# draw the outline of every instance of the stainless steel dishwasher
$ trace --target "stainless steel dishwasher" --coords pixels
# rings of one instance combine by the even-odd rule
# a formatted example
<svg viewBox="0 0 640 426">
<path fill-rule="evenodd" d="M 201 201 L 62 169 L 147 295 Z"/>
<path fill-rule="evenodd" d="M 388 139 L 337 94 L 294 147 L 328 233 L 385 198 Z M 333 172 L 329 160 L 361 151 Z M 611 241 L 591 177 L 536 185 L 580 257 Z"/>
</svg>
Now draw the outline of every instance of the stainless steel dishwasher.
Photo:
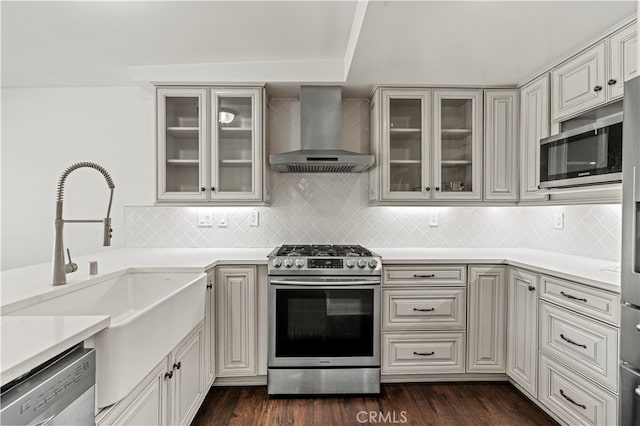
<svg viewBox="0 0 640 426">
<path fill-rule="evenodd" d="M 37 426 L 66 425 L 93 425 L 95 416 L 95 349 L 84 349 L 81 345 L 77 345 L 50 360 L 21 377 L 3 386 L 0 395 L 0 425 L 30 425 Z"/>
</svg>

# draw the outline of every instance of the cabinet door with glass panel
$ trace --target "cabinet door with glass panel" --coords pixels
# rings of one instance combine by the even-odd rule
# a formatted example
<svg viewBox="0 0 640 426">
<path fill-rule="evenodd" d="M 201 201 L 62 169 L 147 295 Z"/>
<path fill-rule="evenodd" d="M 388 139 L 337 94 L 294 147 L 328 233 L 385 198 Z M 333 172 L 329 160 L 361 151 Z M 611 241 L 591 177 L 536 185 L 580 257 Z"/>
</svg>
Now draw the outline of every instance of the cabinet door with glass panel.
<svg viewBox="0 0 640 426">
<path fill-rule="evenodd" d="M 430 117 L 431 91 L 427 90 L 417 90 L 403 89 L 389 90 L 385 89 L 382 93 L 382 148 L 381 152 L 382 178 L 382 200 L 422 200 L 429 199 L 431 190 L 429 178 L 430 132 L 428 125 L 428 117 Z"/>
<path fill-rule="evenodd" d="M 459 90 L 451 89 L 449 90 L 434 90 L 433 94 L 434 106 L 434 114 L 433 189 L 433 200 L 482 200 L 482 122 L 483 118 L 482 105 L 482 90 Z"/>
<path fill-rule="evenodd" d="M 211 200 L 260 200 L 262 196 L 262 186 L 260 177 L 262 172 L 262 152 L 261 135 L 262 129 L 261 116 L 262 94 L 261 89 L 239 88 L 211 89 L 212 133 L 211 156 Z"/>
<path fill-rule="evenodd" d="M 158 183 L 157 188 L 157 200 L 188 201 L 204 201 L 207 197 L 206 184 L 205 150 L 207 137 L 206 132 L 206 89 L 176 88 L 158 88 L 157 93 L 157 135 L 158 139 L 157 162 Z"/>
</svg>

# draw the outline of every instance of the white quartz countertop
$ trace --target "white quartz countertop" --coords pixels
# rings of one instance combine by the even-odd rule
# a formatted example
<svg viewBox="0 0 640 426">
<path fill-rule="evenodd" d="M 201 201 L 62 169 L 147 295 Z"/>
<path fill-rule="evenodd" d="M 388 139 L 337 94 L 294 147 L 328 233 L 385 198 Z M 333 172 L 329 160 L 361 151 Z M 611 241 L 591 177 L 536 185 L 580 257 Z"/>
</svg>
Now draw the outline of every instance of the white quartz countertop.
<svg viewBox="0 0 640 426">
<path fill-rule="evenodd" d="M 597 259 L 531 249 L 507 248 L 375 248 L 370 249 L 381 256 L 384 264 L 452 263 L 465 264 L 506 264 L 543 273 L 593 286 L 602 289 L 618 293 L 620 292 L 620 265 L 615 262 Z"/>
<path fill-rule="evenodd" d="M 3 385 L 13 380 L 67 349 L 94 335 L 110 325 L 110 316 L 2 316 L 0 320 L 0 327 L 2 335 L 0 370 L 0 383 Z"/>
</svg>

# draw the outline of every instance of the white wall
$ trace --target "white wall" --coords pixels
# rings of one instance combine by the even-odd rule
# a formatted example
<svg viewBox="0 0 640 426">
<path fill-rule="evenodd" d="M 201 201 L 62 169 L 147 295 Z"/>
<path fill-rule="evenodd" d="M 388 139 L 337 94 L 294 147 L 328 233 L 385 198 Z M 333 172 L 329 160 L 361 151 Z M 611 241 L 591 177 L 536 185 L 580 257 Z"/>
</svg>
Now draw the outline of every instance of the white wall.
<svg viewBox="0 0 640 426">
<path fill-rule="evenodd" d="M 1 197 L 2 201 L 2 270 L 51 260 L 52 253 L 56 189 L 58 178 L 65 168 L 78 161 L 91 161 L 99 163 L 109 171 L 116 185 L 112 214 L 114 231 L 112 243 L 114 247 L 123 246 L 124 238 L 123 205 L 152 204 L 154 197 L 154 92 L 132 87 L 106 87 L 102 88 L 50 88 L 2 89 Z M 96 219 L 103 218 L 107 208 L 108 192 L 104 179 L 96 170 L 80 168 L 69 176 L 65 190 L 64 218 Z M 102 227 L 97 224 L 67 224 L 64 229 L 65 245 L 71 249 L 72 256 L 102 250 Z"/>
</svg>

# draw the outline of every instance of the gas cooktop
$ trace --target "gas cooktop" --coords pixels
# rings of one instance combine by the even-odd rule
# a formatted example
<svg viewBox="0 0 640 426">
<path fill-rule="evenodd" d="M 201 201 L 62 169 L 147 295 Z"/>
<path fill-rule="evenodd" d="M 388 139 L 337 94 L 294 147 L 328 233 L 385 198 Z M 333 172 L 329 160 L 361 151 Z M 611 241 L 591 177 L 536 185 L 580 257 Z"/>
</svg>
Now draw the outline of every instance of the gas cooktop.
<svg viewBox="0 0 640 426">
<path fill-rule="evenodd" d="M 381 275 L 381 262 L 379 256 L 359 245 L 284 245 L 275 249 L 269 256 L 269 265 L 268 269 L 270 275 Z"/>
<path fill-rule="evenodd" d="M 275 254 L 275 256 L 289 256 L 323 257 L 369 257 L 373 256 L 370 251 L 359 245 L 282 245 Z"/>
</svg>

